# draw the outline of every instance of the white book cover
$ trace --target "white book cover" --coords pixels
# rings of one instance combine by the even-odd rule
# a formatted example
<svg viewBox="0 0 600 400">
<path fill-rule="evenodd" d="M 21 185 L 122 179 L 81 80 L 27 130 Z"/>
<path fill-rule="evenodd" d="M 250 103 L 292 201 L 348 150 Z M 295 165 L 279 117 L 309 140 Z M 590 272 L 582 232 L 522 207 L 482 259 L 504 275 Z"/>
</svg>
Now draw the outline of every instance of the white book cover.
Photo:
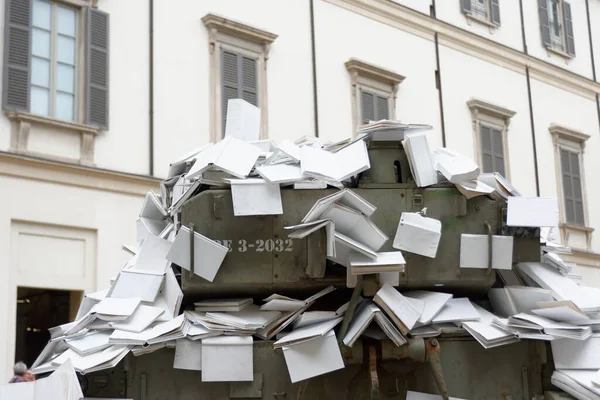
<svg viewBox="0 0 600 400">
<path fill-rule="evenodd" d="M 321 216 L 332 207 L 334 203 L 339 203 L 356 210 L 365 215 L 370 216 L 375 212 L 376 208 L 375 206 L 365 200 L 353 191 L 346 189 L 341 190 L 333 193 L 318 200 L 314 204 L 302 220 L 303 223 L 314 221 L 318 219 L 322 219 Z"/>
<path fill-rule="evenodd" d="M 600 334 L 595 334 L 585 341 L 570 339 L 565 339 L 555 340 L 551 342 L 553 358 L 556 369 L 587 369 L 600 370 Z"/>
<path fill-rule="evenodd" d="M 123 298 L 128 299 L 133 298 L 137 298 L 147 302 L 154 302 L 163 284 L 164 276 L 122 270 L 119 274 L 115 282 L 108 293 L 108 297 L 115 298 Z"/>
<path fill-rule="evenodd" d="M 382 309 L 386 311 L 403 335 L 406 335 L 416 324 L 421 315 L 410 300 L 406 298 L 390 285 L 386 284 L 379 290 L 374 298 L 374 302 L 378 304 Z"/>
<path fill-rule="evenodd" d="M 261 306 L 261 310 L 295 311 L 300 309 L 307 305 L 309 305 L 318 299 L 335 290 L 334 286 L 329 286 L 304 300 L 298 300 L 277 294 L 273 294 L 263 300 L 265 304 Z"/>
<path fill-rule="evenodd" d="M 199 175 L 213 166 L 238 178 L 243 179 L 249 174 L 260 154 L 261 150 L 255 146 L 233 137 L 226 137 L 214 145 L 207 148 L 198 155 L 194 164 L 186 176 L 190 179 Z"/>
<path fill-rule="evenodd" d="M 143 331 L 155 321 L 159 318 L 159 316 L 165 312 L 164 308 L 150 306 L 142 304 L 133 312 L 133 314 L 123 321 L 115 322 L 110 323 L 111 327 L 119 330 L 138 333 Z"/>
<path fill-rule="evenodd" d="M 348 262 L 353 274 L 368 274 L 384 272 L 404 272 L 406 263 L 401 251 L 395 251 L 393 252 L 383 252 L 377 253 L 377 258 L 373 259 L 362 254 L 358 253 L 352 253 L 348 255 Z"/>
<path fill-rule="evenodd" d="M 559 212 L 557 198 L 523 197 L 509 197 L 507 203 L 507 226 L 530 227 L 553 227 L 558 226 L 559 218 Z"/>
<path fill-rule="evenodd" d="M 360 254 L 368 258 L 373 259 L 377 258 L 377 253 L 367 246 L 349 237 L 338 232 L 335 232 L 335 257 L 327 257 L 331 260 L 348 268 L 348 255 L 355 253 Z"/>
<path fill-rule="evenodd" d="M 183 297 L 183 293 L 172 269 L 170 267 L 165 275 L 164 285 L 163 289 L 154 302 L 148 305 L 163 309 L 164 311 L 157 319 L 158 322 L 164 322 L 175 318 L 179 313 Z"/>
<path fill-rule="evenodd" d="M 420 392 L 408 391 L 407 392 L 406 400 L 442 400 L 442 396 L 438 395 L 424 393 Z M 449 397 L 449 400 L 464 400 L 462 399 L 451 397 Z"/>
<path fill-rule="evenodd" d="M 165 219 L 168 215 L 166 211 L 162 205 L 162 200 L 153 192 L 149 190 L 146 195 L 139 214 L 140 219 L 141 217 L 159 221 Z"/>
<path fill-rule="evenodd" d="M 299 164 L 275 164 L 271 165 L 263 165 L 256 167 L 256 171 L 263 179 L 269 183 L 274 184 L 291 183 L 299 181 L 305 178 L 300 168 Z"/>
<path fill-rule="evenodd" d="M 140 217 L 136 222 L 136 239 L 138 243 L 142 243 L 148 236 L 159 236 L 168 224 L 168 220 L 155 220 L 143 217 Z"/>
<path fill-rule="evenodd" d="M 332 220 L 335 224 L 335 230 L 366 246 L 375 251 L 377 251 L 384 245 L 388 238 L 370 219 L 361 213 L 351 208 L 335 202 L 332 207 L 321 216 L 324 218 Z"/>
<path fill-rule="evenodd" d="M 213 281 L 228 251 L 228 248 L 196 232 L 194 234 L 194 254 L 197 255 L 194 259 L 194 274 L 195 274 L 211 282 Z M 190 229 L 182 225 L 171 248 L 167 255 L 167 259 L 172 262 L 189 271 L 190 269 Z"/>
<path fill-rule="evenodd" d="M 278 183 L 270 183 L 262 179 L 246 179 L 242 180 L 234 179 L 230 179 L 234 216 L 267 215 L 278 215 L 283 214 L 282 200 L 281 199 L 280 187 Z"/>
<path fill-rule="evenodd" d="M 481 181 L 477 179 L 467 180 L 456 184 L 456 188 L 468 199 L 476 197 L 493 193 L 495 190 L 494 188 L 489 186 Z"/>
<path fill-rule="evenodd" d="M 441 221 L 431 218 L 425 217 L 418 213 L 413 213 L 403 212 L 400 219 L 393 244 L 394 248 L 407 251 L 435 259 L 441 236 Z"/>
<path fill-rule="evenodd" d="M 135 264 L 131 271 L 138 271 L 158 275 L 164 275 L 170 264 L 166 257 L 172 245 L 170 241 L 162 239 L 160 237 L 152 235 L 148 235 L 140 247 Z"/>
<path fill-rule="evenodd" d="M 437 174 L 434 167 L 432 157 L 427 138 L 426 133 L 423 132 L 407 134 L 403 142 L 406 153 L 409 160 L 409 164 L 418 187 L 423 187 L 435 184 L 437 183 Z"/>
<path fill-rule="evenodd" d="M 487 235 L 461 234 L 460 261 L 460 268 L 472 268 L 487 269 L 489 261 L 489 240 Z M 513 248 L 513 236 L 502 236 L 494 235 L 492 238 L 492 268 L 497 269 L 512 270 Z"/>
<path fill-rule="evenodd" d="M 434 161 L 436 169 L 450 182 L 456 184 L 465 181 L 476 179 L 479 174 L 479 168 L 477 164 L 467 157 L 465 157 L 447 148 L 439 148 L 434 153 Z"/>
<path fill-rule="evenodd" d="M 332 330 L 319 338 L 296 345 L 283 347 L 283 352 L 290 376 L 291 382 L 293 383 L 307 379 L 340 369 L 344 368 L 344 363 L 341 353 L 334 331 Z"/>
<path fill-rule="evenodd" d="M 334 311 L 308 311 L 303 313 L 295 320 L 293 324 L 293 328 L 296 329 L 304 327 L 310 325 L 326 321 L 330 321 L 335 319 L 340 316 Z"/>
<path fill-rule="evenodd" d="M 388 337 L 398 346 L 406 342 L 403 336 L 382 312 L 376 304 L 369 300 L 361 303 L 354 316 L 343 339 L 344 344 L 347 346 L 352 347 L 355 342 L 365 331 L 374 320 L 384 333 Z"/>
<path fill-rule="evenodd" d="M 231 298 L 229 299 L 207 299 L 195 302 L 194 301 L 195 311 L 240 311 L 254 303 L 252 298 Z"/>
<path fill-rule="evenodd" d="M 433 318 L 432 322 L 435 324 L 447 322 L 466 321 L 476 321 L 480 320 L 480 315 L 469 300 L 468 298 L 454 298 L 449 300 L 438 314 Z"/>
<path fill-rule="evenodd" d="M 185 338 L 176 340 L 176 347 L 173 368 L 176 369 L 191 370 L 202 371 L 202 345 L 201 341 L 193 341 Z"/>
<path fill-rule="evenodd" d="M 281 142 L 275 148 L 272 153 L 265 161 L 264 165 L 270 165 L 288 162 L 299 163 L 301 158 L 301 151 L 299 146 L 286 139 Z"/>
<path fill-rule="evenodd" d="M 361 140 L 335 153 L 331 153 L 327 151 L 307 146 L 301 147 L 301 167 L 303 174 L 319 179 L 323 178 L 341 182 L 370 168 L 370 162 L 365 142 Z"/>
<path fill-rule="evenodd" d="M 508 293 L 515 308 L 518 313 L 528 313 L 534 309 L 539 308 L 538 303 L 541 302 L 545 302 L 554 301 L 550 290 L 535 287 L 521 286 L 505 286 L 504 288 Z"/>
<path fill-rule="evenodd" d="M 261 310 L 258 306 L 252 305 L 239 312 L 207 312 L 206 316 L 210 321 L 239 328 L 250 329 L 259 329 L 264 327 L 276 319 L 281 315 L 281 311 L 269 311 Z"/>
<path fill-rule="evenodd" d="M 317 323 L 295 329 L 273 344 L 274 348 L 279 348 L 286 346 L 296 345 L 302 343 L 315 339 L 324 335 L 336 326 L 342 321 L 343 317 L 339 317 L 332 320 Z"/>
<path fill-rule="evenodd" d="M 535 309 L 531 311 L 533 313 L 539 316 L 550 319 L 557 322 L 565 322 L 563 323 L 582 325 L 587 323 L 591 325 L 591 319 L 586 315 L 571 308 L 566 306 L 556 307 Z"/>
<path fill-rule="evenodd" d="M 220 336 L 202 340 L 202 382 L 253 381 L 254 377 L 253 371 L 253 340 L 252 336 Z"/>
<path fill-rule="evenodd" d="M 110 297 L 104 299 L 94 306 L 91 310 L 92 313 L 96 313 L 98 318 L 105 320 L 121 320 L 125 319 L 134 313 L 134 312 L 138 307 L 140 303 L 140 298 L 118 298 Z"/>
<path fill-rule="evenodd" d="M 111 346 L 109 342 L 109 338 L 113 331 L 91 331 L 82 336 L 65 340 L 67 346 L 78 354 L 84 356 L 104 349 Z"/>
<path fill-rule="evenodd" d="M 413 291 L 408 291 L 403 294 L 405 297 L 422 300 L 424 303 L 424 309 L 418 321 L 420 325 L 428 325 L 441 310 L 449 300 L 453 298 L 453 295 L 445 293 L 419 290 L 415 290 Z"/>
<path fill-rule="evenodd" d="M 252 104 L 242 99 L 228 99 L 225 132 L 225 137 L 233 137 L 241 140 L 245 142 L 249 142 L 258 141 L 260 136 L 260 109 Z"/>
<path fill-rule="evenodd" d="M 287 236 L 296 239 L 301 239 L 323 228 L 326 230 L 327 244 L 327 257 L 336 257 L 335 225 L 333 221 L 326 219 L 324 220 L 319 220 L 292 226 L 283 227 L 287 230 L 295 230 Z"/>
</svg>

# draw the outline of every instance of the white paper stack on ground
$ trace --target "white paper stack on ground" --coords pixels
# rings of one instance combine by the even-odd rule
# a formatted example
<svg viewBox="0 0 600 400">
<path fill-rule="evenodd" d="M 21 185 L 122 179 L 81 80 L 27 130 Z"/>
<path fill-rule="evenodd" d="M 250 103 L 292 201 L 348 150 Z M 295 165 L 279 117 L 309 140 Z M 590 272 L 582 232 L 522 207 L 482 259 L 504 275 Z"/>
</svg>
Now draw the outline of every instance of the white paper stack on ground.
<svg viewBox="0 0 600 400">
<path fill-rule="evenodd" d="M 435 259 L 441 235 L 441 222 L 435 219 L 425 217 L 418 213 L 414 213 L 402 212 L 394 240 L 393 247 L 397 249 L 407 251 Z"/>
<path fill-rule="evenodd" d="M 414 133 L 407 135 L 402 143 L 407 157 L 409 161 L 410 168 L 414 179 L 418 187 L 423 187 L 436 184 L 438 179 L 436 171 L 434 167 L 433 161 L 426 134 L 421 132 L 422 133 Z"/>
<path fill-rule="evenodd" d="M 489 261 L 489 240 L 487 235 L 461 234 L 460 262 L 460 268 L 476 268 L 487 269 Z M 513 236 L 502 236 L 494 235 L 492 238 L 492 269 L 503 269 L 508 270 L 512 269 L 513 241 Z"/>
<path fill-rule="evenodd" d="M 194 254 L 197 255 L 194 259 L 194 266 L 193 273 L 211 282 L 213 281 L 228 251 L 228 248 L 194 231 Z M 190 232 L 189 228 L 182 226 L 177 234 L 175 241 L 167 255 L 167 259 L 185 269 L 190 271 Z"/>
</svg>

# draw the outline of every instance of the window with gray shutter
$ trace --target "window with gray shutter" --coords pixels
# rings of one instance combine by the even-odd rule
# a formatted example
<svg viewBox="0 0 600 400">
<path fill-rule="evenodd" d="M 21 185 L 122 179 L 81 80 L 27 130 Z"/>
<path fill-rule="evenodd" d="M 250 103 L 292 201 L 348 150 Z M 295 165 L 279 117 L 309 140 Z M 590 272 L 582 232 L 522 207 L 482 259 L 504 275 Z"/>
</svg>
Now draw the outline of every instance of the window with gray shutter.
<svg viewBox="0 0 600 400">
<path fill-rule="evenodd" d="M 104 129 L 108 129 L 109 121 L 109 14 L 92 8 L 88 8 L 87 23 L 88 30 L 87 35 L 87 83 L 86 87 L 87 101 L 87 123 Z"/>
<path fill-rule="evenodd" d="M 540 23 L 541 34 L 542 40 L 543 45 L 547 47 L 551 47 L 552 43 L 550 33 L 549 11 L 548 6 L 548 0 L 538 0 L 538 7 Z"/>
<path fill-rule="evenodd" d="M 228 50 L 223 49 L 221 57 L 222 73 L 222 128 L 225 133 L 227 111 L 227 104 L 230 99 L 242 99 L 258 107 L 258 95 L 257 60 L 253 58 Z"/>
<path fill-rule="evenodd" d="M 572 17 L 571 10 L 571 5 L 567 2 L 563 2 L 563 8 L 564 26 L 565 34 L 566 50 L 569 55 L 575 56 L 575 49 L 574 38 Z"/>
<path fill-rule="evenodd" d="M 501 24 L 500 13 L 499 0 L 491 0 L 491 22 L 498 26 L 502 25 Z"/>
<path fill-rule="evenodd" d="M 563 188 L 564 203 L 567 223 L 579 225 L 585 225 L 581 177 L 579 161 L 579 153 L 562 149 L 560 151 L 560 157 Z"/>
<path fill-rule="evenodd" d="M 471 0 L 460 0 L 461 8 L 462 12 L 466 14 L 467 14 L 471 13 Z"/>
<path fill-rule="evenodd" d="M 376 121 L 384 119 L 389 119 L 390 112 L 389 107 L 389 98 L 381 95 L 363 90 L 362 89 L 360 98 L 361 102 L 360 106 L 361 112 L 361 123 L 365 124 L 371 121 Z"/>
<path fill-rule="evenodd" d="M 501 130 L 482 125 L 480 125 L 480 137 L 482 161 L 482 169 L 484 173 L 496 172 L 505 177 L 505 168 L 503 134 Z"/>
<path fill-rule="evenodd" d="M 5 7 L 5 27 L 3 89 L 3 108 L 7 110 L 12 110 L 29 111 L 30 57 L 31 15 L 31 4 L 30 0 L 6 0 Z"/>
</svg>

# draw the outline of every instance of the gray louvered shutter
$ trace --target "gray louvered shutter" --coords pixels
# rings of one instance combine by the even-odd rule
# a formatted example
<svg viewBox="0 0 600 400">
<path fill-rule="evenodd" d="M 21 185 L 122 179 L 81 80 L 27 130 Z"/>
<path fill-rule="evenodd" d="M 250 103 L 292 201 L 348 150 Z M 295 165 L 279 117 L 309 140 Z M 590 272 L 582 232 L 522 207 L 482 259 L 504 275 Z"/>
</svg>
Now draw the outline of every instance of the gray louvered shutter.
<svg viewBox="0 0 600 400">
<path fill-rule="evenodd" d="M 375 120 L 374 97 L 373 93 L 366 92 L 361 90 L 361 120 L 363 124 L 365 124 L 372 120 Z"/>
<path fill-rule="evenodd" d="M 389 103 L 388 98 L 380 96 L 376 96 L 376 103 L 377 111 L 375 117 L 376 120 L 389 119 Z"/>
<path fill-rule="evenodd" d="M 3 108 L 7 110 L 12 110 L 29 111 L 30 63 L 31 1 L 29 0 L 5 0 L 5 25 L 4 50 L 3 95 Z"/>
<path fill-rule="evenodd" d="M 584 212 L 583 200 L 582 185 L 582 179 L 580 171 L 579 154 L 572 151 L 570 155 L 571 161 L 571 169 L 572 179 L 573 195 L 574 205 L 575 223 L 581 225 L 585 225 Z"/>
<path fill-rule="evenodd" d="M 569 223 L 575 223 L 575 207 L 573 195 L 573 183 L 571 177 L 571 173 L 570 152 L 561 148 L 560 152 L 561 168 L 563 188 L 563 193 L 565 206 L 566 220 Z"/>
<path fill-rule="evenodd" d="M 550 28 L 549 24 L 548 7 L 548 0 L 538 0 L 538 5 L 540 25 L 542 41 L 544 46 L 549 47 L 551 46 Z"/>
<path fill-rule="evenodd" d="M 500 13 L 499 0 L 491 0 L 491 20 L 495 25 L 500 26 L 501 24 Z"/>
<path fill-rule="evenodd" d="M 238 54 L 224 50 L 222 52 L 222 119 L 222 131 L 225 132 L 228 100 L 239 98 L 238 93 L 240 87 L 238 77 L 239 77 L 238 70 Z"/>
<path fill-rule="evenodd" d="M 491 138 L 493 157 L 493 171 L 498 173 L 505 177 L 505 165 L 504 156 L 503 135 L 501 130 L 491 129 Z"/>
<path fill-rule="evenodd" d="M 491 132 L 491 128 L 484 126 L 480 126 L 480 135 L 482 162 L 482 168 L 484 173 L 494 172 L 494 156 L 492 147 Z"/>
<path fill-rule="evenodd" d="M 241 98 L 246 101 L 258 107 L 257 84 L 257 63 L 255 59 L 250 58 L 243 56 L 241 58 L 242 84 L 243 84 L 242 88 Z"/>
<path fill-rule="evenodd" d="M 471 1 L 472 0 L 462 0 L 460 1 L 461 7 L 461 9 L 464 14 L 470 14 L 472 10 Z"/>
<path fill-rule="evenodd" d="M 109 14 L 104 12 L 90 7 L 87 14 L 87 86 L 86 84 L 87 107 L 86 120 L 89 125 L 93 125 L 103 129 L 108 129 L 109 125 Z"/>
<path fill-rule="evenodd" d="M 575 57 L 575 52 L 574 35 L 572 17 L 571 9 L 571 5 L 567 2 L 563 2 L 563 6 L 564 24 L 566 36 L 566 49 L 568 54 Z"/>
</svg>

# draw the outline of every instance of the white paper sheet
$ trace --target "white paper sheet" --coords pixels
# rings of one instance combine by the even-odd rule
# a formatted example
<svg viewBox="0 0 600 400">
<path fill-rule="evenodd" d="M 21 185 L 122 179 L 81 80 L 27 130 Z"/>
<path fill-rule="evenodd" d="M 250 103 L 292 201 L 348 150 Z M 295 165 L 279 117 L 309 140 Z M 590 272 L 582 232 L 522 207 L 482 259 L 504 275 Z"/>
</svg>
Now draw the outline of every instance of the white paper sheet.
<svg viewBox="0 0 600 400">
<path fill-rule="evenodd" d="M 558 226 L 558 218 L 559 214 L 558 207 L 558 203 L 556 198 L 522 197 L 509 197 L 507 203 L 507 226 L 535 227 L 553 227 Z"/>
<path fill-rule="evenodd" d="M 419 311 L 414 307 L 412 302 L 401 294 L 389 284 L 385 284 L 377 293 L 374 300 L 382 309 L 386 311 L 403 335 L 406 335 L 410 329 L 414 327 L 421 315 Z"/>
<path fill-rule="evenodd" d="M 176 369 L 191 370 L 202 371 L 202 345 L 201 341 L 193 341 L 185 338 L 176 340 L 176 347 L 173 368 Z"/>
<path fill-rule="evenodd" d="M 162 308 L 140 304 L 130 317 L 123 321 L 115 322 L 111 322 L 110 325 L 115 329 L 131 332 L 141 332 L 147 328 L 151 324 L 159 318 L 159 316 L 166 311 Z"/>
<path fill-rule="evenodd" d="M 411 213 L 403 212 L 400 219 L 393 244 L 394 248 L 407 251 L 428 257 L 435 258 L 441 236 L 441 222 L 435 219 L 424 217 L 417 213 Z"/>
<path fill-rule="evenodd" d="M 233 137 L 246 142 L 258 141 L 260 134 L 260 109 L 257 107 L 242 99 L 229 99 L 227 105 L 227 111 L 225 131 L 225 137 Z"/>
<path fill-rule="evenodd" d="M 117 319 L 124 319 L 130 316 L 136 310 L 140 303 L 140 298 L 118 298 L 110 297 L 104 299 L 93 307 L 92 308 L 91 312 L 97 314 L 98 318 L 106 320 L 114 320 L 110 317 L 117 317 Z"/>
<path fill-rule="evenodd" d="M 468 298 L 454 298 L 449 300 L 438 314 L 433 318 L 432 322 L 435 324 L 447 322 L 464 321 L 476 321 L 480 319 L 480 316 L 469 300 Z"/>
<path fill-rule="evenodd" d="M 418 321 L 420 325 L 425 325 L 430 323 L 433 319 L 441 310 L 448 301 L 452 299 L 453 295 L 439 292 L 415 290 L 416 291 L 409 291 L 404 293 L 405 297 L 422 300 L 424 303 L 424 309 Z"/>
<path fill-rule="evenodd" d="M 332 330 L 325 335 L 313 340 L 296 345 L 283 347 L 283 352 L 292 383 L 300 381 L 327 373 L 333 371 L 344 368 L 344 364 L 334 331 Z"/>
<path fill-rule="evenodd" d="M 322 322 L 295 329 L 273 344 L 276 349 L 284 346 L 295 345 L 308 341 L 313 340 L 324 335 L 342 321 L 343 317 L 339 317 L 332 320 Z"/>
<path fill-rule="evenodd" d="M 253 381 L 254 377 L 253 372 L 253 338 L 250 336 L 222 336 L 218 337 L 202 339 L 202 382 L 235 381 Z"/>
<path fill-rule="evenodd" d="M 488 269 L 489 240 L 487 235 L 461 234 L 460 262 L 460 268 L 475 268 Z M 492 238 L 492 268 L 508 270 L 512 269 L 513 248 L 513 236 L 502 236 L 494 235 Z"/>
<path fill-rule="evenodd" d="M 311 176 L 318 179 L 323 178 L 341 182 L 370 168 L 370 164 L 366 144 L 361 140 L 335 153 L 331 153 L 323 150 L 307 146 L 301 147 L 301 168 L 304 175 Z"/>
<path fill-rule="evenodd" d="M 584 341 L 569 339 L 554 340 L 551 344 L 555 367 L 557 369 L 589 369 L 600 370 L 600 335 L 594 334 L 592 337 Z"/>
<path fill-rule="evenodd" d="M 246 179 L 244 180 L 230 179 L 234 214 L 236 216 L 263 215 L 278 215 L 283 214 L 283 210 L 279 183 L 270 183 L 262 179 Z"/>
<path fill-rule="evenodd" d="M 269 183 L 290 183 L 299 181 L 305 178 L 300 168 L 299 164 L 275 164 L 273 165 L 264 165 L 256 167 L 256 172 L 265 180 Z"/>
<path fill-rule="evenodd" d="M 148 235 L 140 247 L 134 267 L 129 270 L 134 271 L 138 271 L 163 276 L 170 264 L 165 258 L 173 244 L 169 241 L 156 236 Z"/>
<path fill-rule="evenodd" d="M 406 135 L 403 144 L 408 158 L 411 171 L 417 185 L 417 186 L 422 187 L 428 186 L 437 183 L 437 175 L 433 163 L 432 155 L 428 143 L 426 133 L 422 132 Z"/>
<path fill-rule="evenodd" d="M 115 282 L 108 293 L 108 297 L 115 298 L 137 298 L 147 302 L 153 302 L 156 298 L 163 284 L 164 276 L 127 271 L 122 270 L 119 274 Z"/>
</svg>

